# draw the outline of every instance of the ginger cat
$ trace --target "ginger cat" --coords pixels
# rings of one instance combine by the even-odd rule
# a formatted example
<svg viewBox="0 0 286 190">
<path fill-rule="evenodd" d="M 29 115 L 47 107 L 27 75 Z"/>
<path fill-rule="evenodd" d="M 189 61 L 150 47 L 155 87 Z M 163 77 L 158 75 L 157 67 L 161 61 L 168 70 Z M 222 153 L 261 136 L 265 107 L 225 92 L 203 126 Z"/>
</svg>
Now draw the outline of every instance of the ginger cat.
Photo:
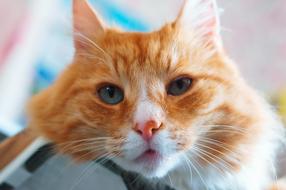
<svg viewBox="0 0 286 190">
<path fill-rule="evenodd" d="M 29 106 L 30 126 L 55 143 L 59 151 L 71 155 L 75 160 L 89 161 L 104 157 L 112 160 L 127 170 L 134 171 L 150 178 L 171 178 L 172 184 L 178 190 L 192 189 L 197 190 L 263 190 L 268 188 L 275 177 L 274 167 L 276 155 L 285 133 L 281 123 L 269 106 L 247 83 L 241 76 L 238 70 L 223 49 L 219 31 L 219 22 L 215 2 L 211 0 L 187 0 L 177 18 L 160 29 L 149 33 L 127 32 L 106 27 L 88 3 L 84 0 L 74 0 L 73 7 L 75 52 L 73 61 L 52 86 L 32 98 Z"/>
</svg>

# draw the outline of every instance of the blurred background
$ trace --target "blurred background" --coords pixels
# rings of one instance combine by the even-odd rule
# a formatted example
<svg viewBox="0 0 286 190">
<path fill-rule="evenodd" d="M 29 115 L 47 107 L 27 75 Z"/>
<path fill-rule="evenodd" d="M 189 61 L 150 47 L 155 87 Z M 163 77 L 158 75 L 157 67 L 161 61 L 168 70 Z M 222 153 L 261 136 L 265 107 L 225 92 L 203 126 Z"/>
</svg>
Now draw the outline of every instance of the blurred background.
<svg viewBox="0 0 286 190">
<path fill-rule="evenodd" d="M 26 126 L 25 106 L 30 96 L 46 87 L 53 82 L 59 73 L 72 59 L 73 51 L 71 33 L 71 0 L 0 0 L 0 133 L 10 136 L 18 132 Z M 222 9 L 221 13 L 222 33 L 226 50 L 237 63 L 249 83 L 267 96 L 278 110 L 282 117 L 286 118 L 286 20 L 286 0 L 218 0 L 218 6 Z M 183 1 L 181 0 L 89 0 L 109 25 L 117 25 L 130 31 L 152 31 L 175 17 Z"/>
</svg>

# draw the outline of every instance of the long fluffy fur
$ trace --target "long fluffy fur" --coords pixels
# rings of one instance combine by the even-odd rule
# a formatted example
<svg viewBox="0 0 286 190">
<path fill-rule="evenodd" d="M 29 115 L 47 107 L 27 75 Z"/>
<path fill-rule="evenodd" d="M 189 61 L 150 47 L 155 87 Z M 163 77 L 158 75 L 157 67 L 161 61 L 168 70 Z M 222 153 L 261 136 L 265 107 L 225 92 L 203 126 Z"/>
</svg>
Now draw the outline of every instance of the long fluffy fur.
<svg viewBox="0 0 286 190">
<path fill-rule="evenodd" d="M 84 0 L 74 0 L 74 7 L 84 7 L 84 10 L 74 9 L 74 20 L 76 28 L 75 42 L 76 50 L 73 62 L 61 75 L 54 84 L 34 97 L 29 104 L 30 126 L 57 144 L 59 152 L 70 154 L 75 160 L 88 161 L 103 157 L 112 159 L 126 169 L 138 172 L 148 177 L 166 177 L 172 185 L 183 190 L 192 189 L 225 190 L 229 189 L 248 190 L 258 190 L 267 189 L 275 178 L 275 159 L 284 138 L 284 127 L 269 106 L 241 77 L 239 71 L 223 50 L 219 34 L 219 24 L 214 3 L 210 0 L 189 0 L 175 21 L 166 25 L 159 30 L 149 33 L 124 32 L 99 26 L 100 23 Z M 124 90 L 124 101 L 113 106 L 106 104 L 99 99 L 97 93 L 98 87 L 106 83 L 112 83 Z M 135 122 L 143 122 L 151 118 L 159 121 L 163 124 L 148 144 L 134 129 Z M 180 76 L 187 76 L 193 79 L 192 87 L 182 96 L 169 96 L 166 92 L 169 82 Z M 135 161 L 149 148 L 156 150 L 161 156 L 155 163 Z M 81 17 L 85 17 L 85 22 L 79 22 Z"/>
</svg>

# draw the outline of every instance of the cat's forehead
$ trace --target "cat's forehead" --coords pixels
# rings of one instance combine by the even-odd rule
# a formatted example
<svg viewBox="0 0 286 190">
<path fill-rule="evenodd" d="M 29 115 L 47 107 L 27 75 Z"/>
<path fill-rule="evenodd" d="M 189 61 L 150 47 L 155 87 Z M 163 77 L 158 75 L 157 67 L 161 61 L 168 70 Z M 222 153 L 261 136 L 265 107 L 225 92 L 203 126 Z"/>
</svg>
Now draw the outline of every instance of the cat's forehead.
<svg viewBox="0 0 286 190">
<path fill-rule="evenodd" d="M 179 42 L 173 40 L 171 35 L 167 32 L 157 31 L 158 32 L 146 33 L 127 33 L 111 32 L 107 33 L 105 38 L 101 41 L 102 45 L 106 51 L 112 58 L 115 65 L 118 64 L 124 65 L 126 68 L 133 69 L 150 70 L 148 69 L 164 71 L 168 70 L 171 66 L 177 64 L 179 57 L 183 56 L 183 51 L 179 49 Z"/>
<path fill-rule="evenodd" d="M 98 59 L 93 59 L 88 61 L 90 70 L 85 68 L 91 78 L 98 80 L 111 81 L 117 84 L 119 81 L 124 83 L 129 82 L 133 83 L 138 80 L 153 81 L 160 79 L 165 82 L 183 75 L 188 75 L 194 77 L 204 76 L 205 79 L 207 75 L 216 75 L 216 70 L 225 70 L 229 70 L 217 55 L 210 59 L 209 55 L 213 53 L 209 53 L 208 49 L 200 48 L 200 44 L 196 41 L 192 42 L 182 35 L 178 35 L 172 28 L 167 26 L 161 30 L 149 33 L 121 32 L 110 30 L 106 32 L 100 39 L 96 41 L 96 46 L 90 53 L 95 54 Z M 83 67 L 87 67 L 86 63 Z"/>
</svg>

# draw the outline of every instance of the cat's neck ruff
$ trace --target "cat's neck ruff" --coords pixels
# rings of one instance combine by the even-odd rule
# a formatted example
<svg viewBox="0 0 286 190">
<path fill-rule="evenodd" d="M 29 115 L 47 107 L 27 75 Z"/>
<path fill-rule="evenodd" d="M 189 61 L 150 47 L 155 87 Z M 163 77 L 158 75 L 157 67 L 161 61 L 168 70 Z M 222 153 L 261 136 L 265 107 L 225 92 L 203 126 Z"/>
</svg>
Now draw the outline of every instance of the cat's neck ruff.
<svg viewBox="0 0 286 190">
<path fill-rule="evenodd" d="M 273 183 L 273 181 L 277 181 L 277 172 L 276 170 L 277 154 L 285 144 L 285 131 L 282 123 L 270 109 L 268 114 L 272 117 L 268 123 L 261 124 L 262 131 L 259 139 L 255 139 L 256 142 L 250 147 L 245 147 L 241 145 L 242 150 L 244 148 L 252 149 L 248 156 L 249 156 L 248 162 L 241 163 L 240 167 L 237 171 L 227 170 L 227 166 L 219 171 L 219 164 L 203 166 L 200 165 L 196 162 L 190 164 L 182 161 L 180 165 L 172 171 L 165 177 L 167 182 L 172 186 L 177 187 L 181 190 L 197 189 L 216 190 L 218 189 L 223 190 L 261 190 Z"/>
</svg>

